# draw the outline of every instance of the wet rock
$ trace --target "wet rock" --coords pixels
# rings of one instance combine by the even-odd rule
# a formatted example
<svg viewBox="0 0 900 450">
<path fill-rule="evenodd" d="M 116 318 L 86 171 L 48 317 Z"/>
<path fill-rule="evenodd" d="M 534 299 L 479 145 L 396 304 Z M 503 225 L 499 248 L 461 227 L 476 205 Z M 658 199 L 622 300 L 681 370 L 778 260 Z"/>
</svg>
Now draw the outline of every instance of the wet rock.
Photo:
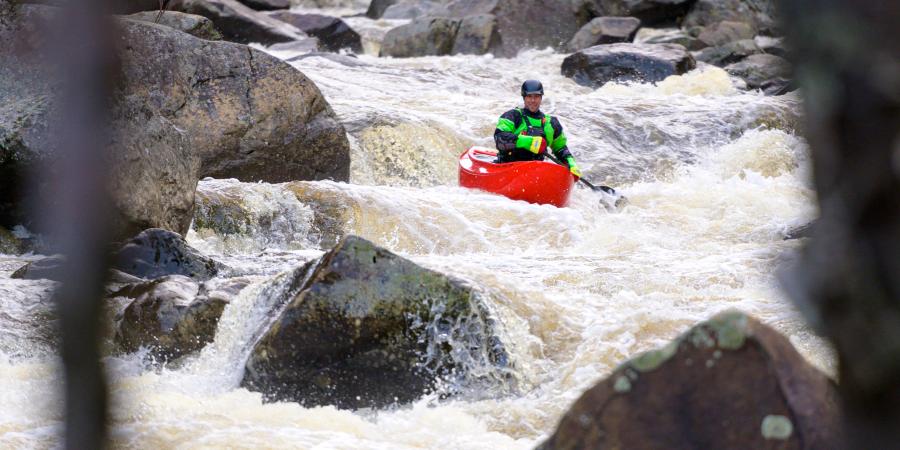
<svg viewBox="0 0 900 450">
<path fill-rule="evenodd" d="M 63 255 L 55 255 L 44 258 L 28 263 L 11 274 L 10 278 L 19 279 L 35 280 L 42 279 L 57 281 L 61 281 L 66 259 Z"/>
<path fill-rule="evenodd" d="M 158 27 L 136 26 L 125 29 L 124 38 L 133 43 L 124 56 L 133 62 L 125 67 L 126 80 L 132 84 L 134 107 L 142 106 L 149 114 L 160 116 L 189 139 L 190 149 L 201 158 L 198 177 L 235 178 L 251 181 L 279 182 L 302 179 L 331 179 L 346 181 L 349 175 L 349 145 L 343 128 L 329 105 L 313 82 L 293 67 L 260 51 L 232 43 L 203 41 L 181 34 L 173 35 Z M 163 227 L 185 233 L 187 229 Z"/>
<path fill-rule="evenodd" d="M 362 53 L 362 48 L 360 35 L 339 18 L 316 14 L 299 14 L 286 11 L 281 11 L 269 14 L 274 18 L 289 23 L 307 34 L 318 39 L 319 47 L 325 50 L 336 52 L 347 47 L 355 53 Z"/>
<path fill-rule="evenodd" d="M 171 275 L 149 281 L 128 285 L 111 294 L 112 297 L 122 297 L 134 299 L 124 310 L 116 331 L 116 343 L 123 352 L 133 352 L 142 347 L 148 348 L 155 357 L 165 360 L 171 360 L 199 350 L 213 340 L 218 322 L 225 307 L 250 282 L 242 278 L 199 284 L 194 280 L 180 275 Z"/>
<path fill-rule="evenodd" d="M 358 237 L 348 236 L 323 257 L 290 274 L 292 286 L 286 305 L 270 328 L 255 346 L 248 361 L 242 386 L 262 392 L 267 399 L 296 401 L 306 405 L 334 405 L 340 408 L 382 407 L 398 403 L 407 403 L 434 389 L 438 380 L 457 386 L 479 383 L 504 386 L 507 356 L 483 299 L 475 289 L 459 280 L 428 270 Z"/>
<path fill-rule="evenodd" d="M 676 44 L 684 46 L 687 50 L 695 51 L 706 47 L 700 40 L 683 30 L 675 28 L 664 28 L 658 29 L 642 27 L 637 32 L 634 39 L 634 43 L 645 44 Z"/>
<path fill-rule="evenodd" d="M 685 48 L 676 44 L 636 44 L 619 43 L 615 44 L 599 45 L 575 53 L 565 58 L 562 64 L 562 75 L 574 79 L 576 83 L 587 86 L 598 87 L 610 81 L 623 82 L 635 81 L 640 82 L 658 82 L 671 75 L 680 75 L 696 67 L 696 61 Z"/>
<path fill-rule="evenodd" d="M 447 55 L 451 53 L 461 20 L 439 17 L 427 17 L 414 20 L 410 23 L 390 30 L 385 36 L 380 52 L 380 56 L 407 57 L 438 55 Z"/>
<path fill-rule="evenodd" d="M 196 280 L 207 280 L 214 277 L 224 266 L 203 255 L 198 251 L 187 244 L 181 235 L 167 230 L 159 229 L 149 229 L 142 232 L 123 245 L 113 257 L 112 267 L 128 274 L 147 279 L 153 279 L 169 275 L 181 275 Z"/>
<path fill-rule="evenodd" d="M 812 237 L 814 230 L 815 221 L 793 228 L 787 231 L 784 236 L 784 240 L 798 239 Z"/>
<path fill-rule="evenodd" d="M 631 42 L 640 26 L 640 20 L 633 17 L 598 17 L 593 19 L 582 27 L 569 42 L 567 46 L 568 51 L 573 52 L 597 45 L 621 42 Z"/>
<path fill-rule="evenodd" d="M 753 39 L 755 34 L 753 28 L 749 25 L 743 22 L 723 21 L 707 27 L 699 34 L 698 38 L 705 44 L 710 47 L 721 46 L 732 42 L 750 39 Z"/>
<path fill-rule="evenodd" d="M 777 38 L 765 36 L 756 36 L 754 39 L 757 45 L 763 52 L 785 58 L 788 58 L 788 49 L 783 38 Z"/>
<path fill-rule="evenodd" d="M 302 39 L 304 35 L 294 28 L 278 20 L 271 18 L 260 12 L 254 10 L 235 0 L 174 0 L 169 9 L 186 13 L 200 15 L 210 19 L 226 40 L 242 43 L 249 43 L 254 42 L 266 45 Z"/>
<path fill-rule="evenodd" d="M 755 54 L 747 57 L 739 62 L 728 65 L 724 68 L 729 74 L 739 77 L 745 80 L 749 89 L 757 89 L 762 87 L 767 81 L 780 78 L 787 79 L 791 78 L 792 71 L 790 63 L 783 58 L 774 55 L 764 54 Z"/>
<path fill-rule="evenodd" d="M 127 19 L 120 21 L 121 67 L 111 115 L 112 175 L 115 238 L 127 238 L 151 226 L 186 233 L 190 223 L 197 180 L 207 175 L 277 182 L 304 179 L 347 179 L 349 175 L 349 144 L 344 130 L 316 86 L 295 68 L 262 52 L 234 43 L 202 40 L 163 26 Z M 0 46 L 0 56 L 6 64 L 0 64 L 0 177 L 0 225 L 33 225 L 23 209 L 23 177 L 40 165 L 52 166 L 57 154 L 50 142 L 49 116 L 53 107 L 47 94 L 55 87 L 43 77 L 43 67 L 24 58 L 35 53 L 18 48 L 45 34 L 31 32 L 36 26 L 32 16 L 47 18 L 57 9 L 43 6 L 17 5 L 0 22 L 0 39 L 15 45 Z M 45 204 L 53 204 L 52 176 L 34 190 Z"/>
<path fill-rule="evenodd" d="M 393 3 L 386 7 L 382 15 L 383 19 L 414 19 L 432 16 L 441 16 L 446 15 L 446 10 L 442 1 L 414 0 L 402 0 Z"/>
<path fill-rule="evenodd" d="M 638 18 L 644 26 L 651 26 L 664 24 L 673 25 L 677 23 L 685 16 L 694 0 L 594 0 L 591 9 L 595 16 L 630 16 Z"/>
<path fill-rule="evenodd" d="M 243 4 L 257 11 L 268 11 L 289 9 L 291 5 L 289 0 L 238 0 Z"/>
<path fill-rule="evenodd" d="M 495 55 L 503 57 L 515 56 L 522 49 L 551 47 L 561 51 L 580 26 L 572 2 L 567 0 L 454 0 L 445 5 L 446 17 L 461 19 L 477 15 L 494 15 L 496 22 L 496 29 L 500 39 L 498 46 L 490 51 Z M 433 12 L 435 16 L 439 12 Z"/>
<path fill-rule="evenodd" d="M 291 62 L 309 58 L 322 58 L 330 60 L 349 67 L 366 67 L 371 66 L 367 63 L 362 61 L 353 54 L 348 55 L 325 52 L 310 52 L 286 59 L 286 61 Z"/>
<path fill-rule="evenodd" d="M 762 34 L 775 35 L 780 34 L 778 27 L 774 2 L 770 0 L 696 0 L 689 12 L 685 17 L 682 26 L 686 28 L 698 26 L 706 27 L 724 21 L 730 21 L 743 22 L 751 25 L 755 31 Z"/>
<path fill-rule="evenodd" d="M 222 36 L 215 27 L 210 19 L 199 15 L 189 14 L 173 11 L 167 11 L 160 16 L 157 11 L 146 11 L 125 16 L 129 19 L 145 22 L 156 23 L 156 18 L 160 17 L 159 24 L 184 32 L 201 39 L 212 40 L 221 40 Z"/>
<path fill-rule="evenodd" d="M 762 53 L 762 51 L 751 38 L 746 40 L 736 41 L 715 47 L 708 47 L 698 52 L 692 53 L 697 61 L 701 61 L 721 67 L 740 61 L 750 55 Z"/>
<path fill-rule="evenodd" d="M 840 415 L 834 383 L 804 360 L 787 339 L 768 327 L 739 312 L 732 311 L 718 315 L 709 321 L 698 325 L 662 349 L 643 354 L 627 362 L 582 395 L 562 418 L 555 432 L 539 449 L 635 448 L 693 449 L 697 448 L 812 449 L 840 449 Z"/>
<path fill-rule="evenodd" d="M 500 44 L 500 38 L 497 27 L 496 18 L 490 14 L 468 16 L 462 19 L 455 37 L 451 54 L 469 54 L 480 55 L 493 52 Z"/>
<path fill-rule="evenodd" d="M 23 252 L 24 247 L 24 243 L 10 231 L 0 226 L 0 254 L 19 254 Z"/>
<path fill-rule="evenodd" d="M 369 5 L 365 14 L 368 18 L 377 19 L 381 18 L 388 7 L 398 2 L 398 0 L 372 0 Z"/>
</svg>

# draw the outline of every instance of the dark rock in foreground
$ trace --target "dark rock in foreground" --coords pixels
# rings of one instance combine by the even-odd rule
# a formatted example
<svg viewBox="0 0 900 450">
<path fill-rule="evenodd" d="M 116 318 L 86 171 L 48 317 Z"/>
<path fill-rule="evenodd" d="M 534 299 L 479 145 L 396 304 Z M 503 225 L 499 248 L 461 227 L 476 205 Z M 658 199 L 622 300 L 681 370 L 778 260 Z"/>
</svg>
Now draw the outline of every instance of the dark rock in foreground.
<svg viewBox="0 0 900 450">
<path fill-rule="evenodd" d="M 187 33 L 201 39 L 212 40 L 221 40 L 222 36 L 215 28 L 211 20 L 203 16 L 183 13 L 175 11 L 167 11 L 160 16 L 157 11 L 145 11 L 126 16 L 126 18 L 145 22 L 155 23 L 157 17 L 160 17 L 159 24 Z"/>
<path fill-rule="evenodd" d="M 507 355 L 495 332 L 495 324 L 478 292 L 459 280 L 428 270 L 358 237 L 348 236 L 321 258 L 292 273 L 294 288 L 285 308 L 255 347 L 247 363 L 242 386 L 264 393 L 266 399 L 296 401 L 306 405 L 335 405 L 341 408 L 382 407 L 398 403 L 407 403 L 434 389 L 440 380 L 450 386 L 480 384 L 501 388 L 506 385 Z"/>
<path fill-rule="evenodd" d="M 118 251 L 113 259 L 112 268 L 116 269 L 128 274 L 147 279 L 152 279 L 170 275 L 181 275 L 196 280 L 207 280 L 213 277 L 218 273 L 222 266 L 188 245 L 181 235 L 167 230 L 159 229 L 149 229 L 142 232 L 124 244 Z"/>
<path fill-rule="evenodd" d="M 732 311 L 721 314 L 695 327 L 662 349 L 642 354 L 616 369 L 613 374 L 583 394 L 563 417 L 555 433 L 538 448 L 545 450 L 558 449 L 612 448 L 633 449 L 841 449 L 840 420 L 836 388 L 828 378 L 804 360 L 785 337 L 741 313 Z"/>
<path fill-rule="evenodd" d="M 335 52 L 347 48 L 356 53 L 362 53 L 362 45 L 360 35 L 339 18 L 316 14 L 299 14 L 286 11 L 281 11 L 269 14 L 270 16 L 294 26 L 309 35 L 318 39 L 319 48 Z"/>
<path fill-rule="evenodd" d="M 198 283 L 194 280 L 180 275 L 172 275 L 153 280 L 125 286 L 109 296 L 135 299 L 125 308 L 117 328 L 115 338 L 120 350 L 131 353 L 142 347 L 148 348 L 155 357 L 164 360 L 172 360 L 201 349 L 213 340 L 220 317 L 226 305 L 248 284 L 247 280 L 239 278 L 221 281 L 217 283 Z"/>
<path fill-rule="evenodd" d="M 591 47 L 568 56 L 563 62 L 561 71 L 563 75 L 574 79 L 576 83 L 587 86 L 598 87 L 610 81 L 621 82 L 658 82 L 671 75 L 680 75 L 695 68 L 697 62 L 684 47 L 676 44 L 636 44 L 618 43 Z"/>
</svg>

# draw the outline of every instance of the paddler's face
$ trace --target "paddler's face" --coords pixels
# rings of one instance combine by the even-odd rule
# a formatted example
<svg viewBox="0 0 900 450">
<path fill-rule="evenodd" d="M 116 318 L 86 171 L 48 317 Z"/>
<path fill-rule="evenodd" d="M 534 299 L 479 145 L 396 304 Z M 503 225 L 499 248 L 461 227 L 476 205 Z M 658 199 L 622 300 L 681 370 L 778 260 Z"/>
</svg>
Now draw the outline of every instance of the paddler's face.
<svg viewBox="0 0 900 450">
<path fill-rule="evenodd" d="M 542 96 L 538 94 L 529 94 L 524 97 L 525 108 L 531 112 L 536 112 L 539 110 L 542 100 Z"/>
</svg>

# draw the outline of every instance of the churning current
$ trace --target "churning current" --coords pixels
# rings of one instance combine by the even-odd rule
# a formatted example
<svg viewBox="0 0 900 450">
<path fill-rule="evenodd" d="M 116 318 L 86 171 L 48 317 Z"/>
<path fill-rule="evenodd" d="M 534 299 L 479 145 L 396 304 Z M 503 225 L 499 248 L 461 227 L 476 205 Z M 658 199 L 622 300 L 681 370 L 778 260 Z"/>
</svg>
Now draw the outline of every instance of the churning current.
<svg viewBox="0 0 900 450">
<path fill-rule="evenodd" d="M 270 314 L 272 292 L 281 289 L 279 274 L 322 254 L 321 237 L 330 232 L 288 186 L 209 179 L 200 182 L 199 192 L 239 198 L 251 223 L 237 236 L 194 227 L 188 242 L 231 268 L 220 276 L 247 276 L 253 283 L 225 308 L 213 344 L 177 366 L 159 366 L 142 353 L 107 358 L 114 404 L 112 439 L 117 448 L 195 448 L 252 447 L 338 449 L 529 449 L 548 436 L 572 401 L 629 357 L 664 344 L 694 324 L 730 307 L 743 310 L 785 334 L 810 362 L 833 374 L 833 359 L 825 343 L 813 335 L 777 284 L 778 268 L 791 261 L 800 242 L 784 239 L 786 231 L 816 217 L 807 146 L 797 132 L 800 104 L 795 94 L 773 97 L 739 90 L 721 68 L 703 67 L 657 84 L 608 84 L 598 89 L 584 88 L 559 74 L 564 55 L 548 50 L 529 50 L 510 60 L 481 55 L 398 59 L 376 57 L 370 54 L 297 57 L 291 50 L 264 49 L 299 69 L 316 83 L 347 129 L 352 147 L 351 183 L 304 182 L 301 189 L 338 206 L 341 232 L 357 234 L 427 267 L 468 279 L 487 291 L 500 318 L 520 380 L 520 393 L 440 400 L 429 396 L 399 409 L 350 412 L 328 407 L 305 408 L 295 403 L 263 403 L 261 395 L 238 387 L 251 340 Z M 615 211 L 591 190 L 577 189 L 568 209 L 528 204 L 456 187 L 457 158 L 469 145 L 490 145 L 498 115 L 522 102 L 517 90 L 524 78 L 541 79 L 546 91 L 543 110 L 560 118 L 586 180 L 612 186 L 627 196 L 629 205 Z M 61 378 L 48 335 L 50 281 L 9 280 L 9 273 L 36 256 L 0 256 L 0 448 L 45 448 L 57 445 L 62 427 Z M 351 25 L 373 34 L 386 25 L 358 17 Z"/>
</svg>

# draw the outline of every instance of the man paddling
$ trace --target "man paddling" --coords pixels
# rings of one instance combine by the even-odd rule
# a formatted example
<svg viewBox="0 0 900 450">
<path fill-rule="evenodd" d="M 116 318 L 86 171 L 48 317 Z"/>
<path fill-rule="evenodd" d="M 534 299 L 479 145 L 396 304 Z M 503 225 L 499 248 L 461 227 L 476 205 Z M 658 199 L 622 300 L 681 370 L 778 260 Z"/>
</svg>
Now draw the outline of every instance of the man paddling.
<svg viewBox="0 0 900 450">
<path fill-rule="evenodd" d="M 500 117 L 494 133 L 494 138 L 498 152 L 497 163 L 520 161 L 543 160 L 548 146 L 553 152 L 559 161 L 565 161 L 571 173 L 580 179 L 581 173 L 573 156 L 567 147 L 567 139 L 557 118 L 546 115 L 540 111 L 543 93 L 543 88 L 541 82 L 537 80 L 527 80 L 522 84 L 521 92 L 524 102 L 524 108 L 517 108 L 507 111 Z"/>
</svg>

